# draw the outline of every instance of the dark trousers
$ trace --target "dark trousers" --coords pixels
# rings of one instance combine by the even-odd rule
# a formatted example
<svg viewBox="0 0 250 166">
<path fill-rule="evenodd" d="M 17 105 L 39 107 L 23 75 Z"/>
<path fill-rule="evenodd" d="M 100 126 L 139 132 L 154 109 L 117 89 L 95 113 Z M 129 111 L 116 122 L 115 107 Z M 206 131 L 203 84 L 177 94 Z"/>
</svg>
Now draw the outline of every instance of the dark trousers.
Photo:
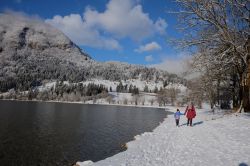
<svg viewBox="0 0 250 166">
<path fill-rule="evenodd" d="M 179 126 L 179 119 L 176 119 L 176 126 Z"/>
<path fill-rule="evenodd" d="M 192 118 L 188 118 L 187 122 L 187 126 L 188 125 L 192 126 Z"/>
</svg>

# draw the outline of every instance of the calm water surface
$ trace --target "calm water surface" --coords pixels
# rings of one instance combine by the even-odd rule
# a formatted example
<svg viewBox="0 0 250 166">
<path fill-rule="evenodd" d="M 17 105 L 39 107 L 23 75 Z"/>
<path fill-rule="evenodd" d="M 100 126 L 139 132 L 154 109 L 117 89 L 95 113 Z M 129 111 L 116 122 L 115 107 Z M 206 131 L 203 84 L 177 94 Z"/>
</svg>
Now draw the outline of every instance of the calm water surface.
<svg viewBox="0 0 250 166">
<path fill-rule="evenodd" d="M 121 145 L 132 140 L 135 135 L 140 134 L 147 131 L 151 131 L 158 126 L 160 121 L 163 121 L 167 113 L 160 109 L 112 106 L 70 104 L 34 102 L 8 101 L 0 101 L 0 165 L 7 166 L 32 166 L 41 165 L 39 166 L 71 165 L 79 161 L 89 160 L 96 161 L 104 159 L 125 150 Z"/>
</svg>

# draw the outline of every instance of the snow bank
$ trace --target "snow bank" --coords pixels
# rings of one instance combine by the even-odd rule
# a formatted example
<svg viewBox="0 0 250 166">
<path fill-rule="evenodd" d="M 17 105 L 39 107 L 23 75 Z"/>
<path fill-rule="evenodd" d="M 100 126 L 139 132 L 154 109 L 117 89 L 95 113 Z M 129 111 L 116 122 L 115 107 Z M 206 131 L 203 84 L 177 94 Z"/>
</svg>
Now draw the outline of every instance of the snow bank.
<svg viewBox="0 0 250 166">
<path fill-rule="evenodd" d="M 80 166 L 114 166 L 138 166 L 136 165 L 151 166 L 153 165 L 158 166 L 174 165 L 178 166 L 185 165 L 198 165 L 209 166 L 214 165 L 218 166 L 231 165 L 236 165 L 245 164 L 250 165 L 250 146 L 249 142 L 250 132 L 250 114 L 243 114 L 236 116 L 236 114 L 230 114 L 226 115 L 220 114 L 213 114 L 206 109 L 197 110 L 197 117 L 195 118 L 193 127 L 185 126 L 186 118 L 183 116 L 180 122 L 181 126 L 176 128 L 173 116 L 165 119 L 151 134 L 147 132 L 135 137 L 135 140 L 127 143 L 128 149 L 124 152 L 115 155 L 95 163 L 90 162 L 76 163 Z M 170 111 L 175 111 L 175 107 L 169 107 Z M 180 108 L 182 112 L 186 108 Z"/>
</svg>

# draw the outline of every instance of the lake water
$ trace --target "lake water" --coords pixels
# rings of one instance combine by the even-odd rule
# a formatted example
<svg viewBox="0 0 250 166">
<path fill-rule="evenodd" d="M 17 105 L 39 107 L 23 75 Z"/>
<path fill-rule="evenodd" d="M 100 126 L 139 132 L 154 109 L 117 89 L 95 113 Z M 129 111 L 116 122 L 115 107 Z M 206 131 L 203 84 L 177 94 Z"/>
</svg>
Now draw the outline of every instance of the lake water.
<svg viewBox="0 0 250 166">
<path fill-rule="evenodd" d="M 79 161 L 89 160 L 96 161 L 104 159 L 125 150 L 121 145 L 132 140 L 134 136 L 144 132 L 151 131 L 158 126 L 161 121 L 165 118 L 167 113 L 161 109 L 112 106 L 92 105 L 53 103 L 33 102 L 9 101 L 0 101 L 0 165 L 7 166 L 34 166 L 39 165 L 41 166 L 72 165 Z"/>
</svg>

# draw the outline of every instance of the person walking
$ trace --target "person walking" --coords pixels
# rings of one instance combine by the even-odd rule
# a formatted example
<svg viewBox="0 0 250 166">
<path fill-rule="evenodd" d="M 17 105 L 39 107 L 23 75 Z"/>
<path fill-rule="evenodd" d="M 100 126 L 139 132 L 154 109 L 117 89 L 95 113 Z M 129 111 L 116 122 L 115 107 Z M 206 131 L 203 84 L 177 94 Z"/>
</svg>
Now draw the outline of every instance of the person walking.
<svg viewBox="0 0 250 166">
<path fill-rule="evenodd" d="M 179 124 L 180 116 L 185 114 L 181 113 L 179 109 L 178 108 L 174 115 L 176 123 L 176 126 L 179 127 Z"/>
<path fill-rule="evenodd" d="M 187 127 L 189 124 L 192 128 L 192 122 L 194 117 L 195 119 L 196 113 L 195 108 L 192 102 L 191 104 L 186 107 L 185 116 L 186 114 L 187 120 Z"/>
</svg>

